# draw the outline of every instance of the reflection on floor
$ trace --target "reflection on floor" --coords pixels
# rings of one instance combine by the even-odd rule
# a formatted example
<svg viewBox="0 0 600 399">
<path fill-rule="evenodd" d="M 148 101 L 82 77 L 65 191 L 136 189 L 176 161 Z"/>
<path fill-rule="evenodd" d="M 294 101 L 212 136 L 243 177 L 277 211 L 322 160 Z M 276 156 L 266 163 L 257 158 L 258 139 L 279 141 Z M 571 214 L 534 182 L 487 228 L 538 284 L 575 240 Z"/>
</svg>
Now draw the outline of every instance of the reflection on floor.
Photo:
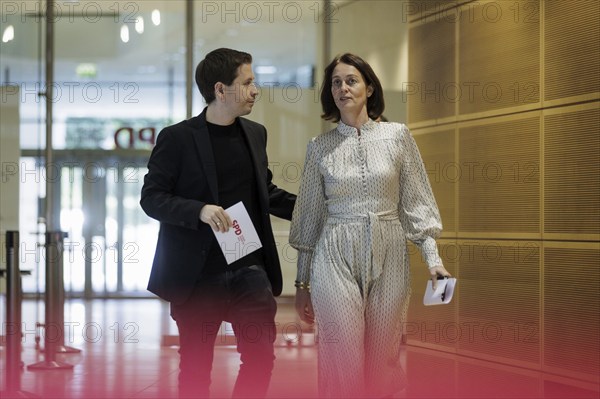
<svg viewBox="0 0 600 399">
<path fill-rule="evenodd" d="M 81 349 L 80 353 L 55 355 L 57 360 L 74 366 L 69 370 L 47 370 L 31 371 L 26 367 L 44 360 L 42 331 L 35 324 L 44 320 L 43 303 L 27 300 L 22 306 L 23 336 L 22 360 L 25 366 L 18 384 L 21 390 L 45 398 L 175 398 L 178 367 L 177 347 L 161 346 L 161 340 L 176 333 L 176 328 L 169 316 L 168 306 L 157 299 L 110 299 L 89 301 L 69 300 L 65 306 L 65 346 Z M 546 374 L 536 371 L 503 365 L 410 346 L 403 349 L 403 362 L 409 378 L 409 387 L 403 397 L 413 398 L 599 398 L 598 385 Z M 276 343 L 276 364 L 268 396 L 272 398 L 317 398 L 316 377 L 317 357 L 313 334 L 302 331 L 302 327 L 295 317 L 291 301 L 281 299 L 277 320 L 279 332 Z M 239 355 L 226 335 L 215 349 L 212 396 L 218 398 L 230 396 L 239 364 Z M 5 347 L 0 348 L 1 357 L 0 390 L 5 390 Z M 5 297 L 0 299 L 0 317 L 5 335 L 6 314 Z M 2 399 L 18 395 L 2 393 Z"/>
</svg>

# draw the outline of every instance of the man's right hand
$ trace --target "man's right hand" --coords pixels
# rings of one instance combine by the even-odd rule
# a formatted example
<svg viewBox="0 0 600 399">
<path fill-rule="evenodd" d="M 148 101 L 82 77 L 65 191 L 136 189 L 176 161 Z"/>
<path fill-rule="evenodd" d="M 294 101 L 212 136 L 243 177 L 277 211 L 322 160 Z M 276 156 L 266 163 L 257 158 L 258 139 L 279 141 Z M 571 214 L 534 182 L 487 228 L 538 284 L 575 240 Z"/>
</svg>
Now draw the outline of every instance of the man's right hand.
<svg viewBox="0 0 600 399">
<path fill-rule="evenodd" d="M 201 221 L 207 224 L 212 227 L 216 231 L 227 232 L 232 225 L 231 219 L 222 207 L 215 205 L 211 205 L 207 204 L 202 207 L 199 217 Z"/>
</svg>

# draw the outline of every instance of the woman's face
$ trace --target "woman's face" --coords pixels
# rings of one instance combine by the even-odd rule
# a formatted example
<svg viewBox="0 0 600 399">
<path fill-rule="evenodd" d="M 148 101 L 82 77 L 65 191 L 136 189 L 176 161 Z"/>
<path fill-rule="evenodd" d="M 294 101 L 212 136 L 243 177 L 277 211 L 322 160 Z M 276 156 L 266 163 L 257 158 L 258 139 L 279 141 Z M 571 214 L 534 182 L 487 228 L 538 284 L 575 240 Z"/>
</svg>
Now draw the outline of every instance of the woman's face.
<svg viewBox="0 0 600 399">
<path fill-rule="evenodd" d="M 331 90 L 335 103 L 341 114 L 349 112 L 355 114 L 366 110 L 367 99 L 372 93 L 372 88 L 366 84 L 359 70 L 353 66 L 344 63 L 340 63 L 334 67 L 332 75 L 332 85 Z"/>
</svg>

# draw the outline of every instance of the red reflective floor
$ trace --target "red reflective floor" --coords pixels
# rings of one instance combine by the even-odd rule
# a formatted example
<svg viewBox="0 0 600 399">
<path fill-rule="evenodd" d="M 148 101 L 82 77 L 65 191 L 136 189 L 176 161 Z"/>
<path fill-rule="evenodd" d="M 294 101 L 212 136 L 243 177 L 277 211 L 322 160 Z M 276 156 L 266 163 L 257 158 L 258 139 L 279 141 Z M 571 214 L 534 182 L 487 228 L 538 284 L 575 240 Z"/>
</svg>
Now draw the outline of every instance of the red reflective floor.
<svg viewBox="0 0 600 399">
<path fill-rule="evenodd" d="M 35 324 L 44 320 L 43 302 L 25 300 L 22 307 L 23 335 L 22 359 L 24 367 L 17 384 L 21 392 L 7 395 L 5 372 L 6 347 L 0 347 L 0 387 L 2 398 L 21 397 L 26 393 L 48 398 L 176 398 L 178 363 L 177 347 L 161 346 L 161 340 L 176 335 L 176 328 L 169 316 L 168 306 L 156 299 L 112 299 L 91 301 L 69 300 L 65 305 L 65 333 L 64 346 L 79 349 L 79 353 L 55 354 L 55 361 L 74 366 L 68 370 L 54 369 L 31 371 L 29 366 L 44 361 L 43 334 Z M 598 385 L 520 368 L 414 347 L 407 345 L 402 352 L 402 360 L 409 379 L 409 389 L 400 397 L 411 398 L 599 398 Z M 316 366 L 317 358 L 313 334 L 300 332 L 301 340 L 297 339 L 300 325 L 296 320 L 291 302 L 284 299 L 280 301 L 277 319 L 280 328 L 276 343 L 276 362 L 268 398 L 317 398 Z M 226 334 L 216 345 L 213 375 L 212 398 L 229 397 L 239 365 L 239 355 Z M 6 333 L 5 298 L 0 297 L 0 319 L 3 323 L 2 336 Z"/>
</svg>

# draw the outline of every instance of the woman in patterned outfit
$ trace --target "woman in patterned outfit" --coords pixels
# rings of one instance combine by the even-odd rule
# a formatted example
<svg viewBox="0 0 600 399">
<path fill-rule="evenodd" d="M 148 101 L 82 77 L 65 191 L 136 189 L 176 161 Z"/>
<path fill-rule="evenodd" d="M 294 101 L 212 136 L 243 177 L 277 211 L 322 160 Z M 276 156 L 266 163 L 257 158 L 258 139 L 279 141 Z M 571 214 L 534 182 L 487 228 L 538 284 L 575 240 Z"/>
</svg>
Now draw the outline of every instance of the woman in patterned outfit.
<svg viewBox="0 0 600 399">
<path fill-rule="evenodd" d="M 410 293 L 409 269 L 406 238 L 420 246 L 434 284 L 438 275 L 449 276 L 439 257 L 435 240 L 442 228 L 438 209 L 417 147 L 405 124 L 375 122 L 385 108 L 381 84 L 369 65 L 359 57 L 351 54 L 344 54 L 335 58 L 325 70 L 325 81 L 321 94 L 324 119 L 338 122 L 337 128 L 312 139 L 308 145 L 301 185 L 293 216 L 290 234 L 290 244 L 299 251 L 296 299 L 296 308 L 302 320 L 311 323 L 316 319 L 319 336 L 318 353 L 318 384 L 320 397 L 389 397 L 405 387 L 405 378 L 399 363 L 400 339 Z"/>
</svg>

